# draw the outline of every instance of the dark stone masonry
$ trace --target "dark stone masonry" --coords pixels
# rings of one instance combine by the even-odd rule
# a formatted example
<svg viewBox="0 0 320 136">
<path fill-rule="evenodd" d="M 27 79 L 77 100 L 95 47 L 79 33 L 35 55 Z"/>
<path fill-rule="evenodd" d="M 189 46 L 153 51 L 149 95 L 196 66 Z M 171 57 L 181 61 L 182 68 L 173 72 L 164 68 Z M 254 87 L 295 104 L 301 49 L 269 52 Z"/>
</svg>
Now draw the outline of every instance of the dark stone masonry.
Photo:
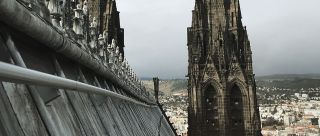
<svg viewBox="0 0 320 136">
<path fill-rule="evenodd" d="M 119 12 L 117 10 L 115 0 L 0 0 L 0 136 L 161 136 L 177 136 L 175 131 L 161 107 L 145 88 L 124 57 L 124 31 L 120 26 Z"/>
<path fill-rule="evenodd" d="M 189 123 L 188 136 L 257 136 L 261 135 L 260 130 L 260 120 L 258 106 L 256 96 L 256 90 L 255 79 L 252 67 L 252 54 L 247 32 L 246 27 L 243 26 L 241 19 L 242 17 L 240 7 L 239 0 L 195 0 L 195 8 L 192 13 L 192 26 L 188 28 L 188 49 L 189 55 L 188 78 L 189 76 L 188 85 L 189 104 L 188 115 Z"/>
</svg>

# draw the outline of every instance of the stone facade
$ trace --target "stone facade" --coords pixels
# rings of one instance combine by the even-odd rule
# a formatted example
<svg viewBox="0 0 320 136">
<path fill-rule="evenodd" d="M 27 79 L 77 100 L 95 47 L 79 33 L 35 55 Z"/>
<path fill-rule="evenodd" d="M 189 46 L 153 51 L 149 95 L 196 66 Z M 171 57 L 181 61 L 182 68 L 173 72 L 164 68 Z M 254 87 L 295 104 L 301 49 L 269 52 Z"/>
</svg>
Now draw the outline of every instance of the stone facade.
<svg viewBox="0 0 320 136">
<path fill-rule="evenodd" d="M 139 79 L 123 56 L 123 31 L 120 27 L 119 13 L 116 9 L 115 0 L 108 0 L 111 9 L 106 11 L 102 20 L 96 16 L 101 11 L 97 12 L 90 6 L 90 2 L 103 3 L 107 0 L 92 0 L 88 1 L 76 0 L 0 0 L 0 103 L 0 136 L 161 136 L 173 136 L 177 135 L 160 105 L 156 103 Z M 104 26 L 102 32 L 99 26 Z M 104 19 L 106 23 L 99 22 Z"/>
<path fill-rule="evenodd" d="M 116 1 L 114 0 L 92 0 L 88 2 L 88 9 L 91 16 L 91 20 L 96 19 L 97 21 L 98 29 L 99 33 L 103 34 L 108 40 L 107 39 L 108 44 L 112 44 L 112 40 L 113 38 L 118 46 L 119 44 L 119 50 L 121 54 L 122 52 L 122 58 L 124 58 L 124 30 L 120 25 L 120 19 L 119 14 L 121 13 L 117 10 Z"/>
<path fill-rule="evenodd" d="M 239 0 L 196 0 L 192 20 L 192 26 L 188 28 L 188 47 L 189 61 L 188 72 L 189 116 L 189 130 L 188 135 L 193 136 L 207 136 L 211 135 L 222 136 L 257 136 L 261 135 L 260 130 L 260 120 L 256 95 L 255 79 L 252 67 L 252 54 L 246 28 L 242 24 Z"/>
</svg>

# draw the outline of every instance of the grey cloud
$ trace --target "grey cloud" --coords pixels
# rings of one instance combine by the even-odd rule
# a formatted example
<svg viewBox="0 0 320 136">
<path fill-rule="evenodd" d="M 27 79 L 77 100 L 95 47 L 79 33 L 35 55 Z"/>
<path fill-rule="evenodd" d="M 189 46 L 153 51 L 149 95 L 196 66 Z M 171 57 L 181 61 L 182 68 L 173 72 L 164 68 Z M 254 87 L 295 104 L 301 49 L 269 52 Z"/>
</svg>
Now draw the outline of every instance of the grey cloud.
<svg viewBox="0 0 320 136">
<path fill-rule="evenodd" d="M 320 47 L 320 39 L 319 35 L 320 25 L 319 9 L 320 0 L 308 0 L 304 1 L 294 0 L 240 0 L 242 11 L 244 24 L 247 25 L 250 40 L 252 45 L 255 74 L 262 75 L 278 73 L 320 73 L 319 53 Z M 122 27 L 125 29 L 125 53 L 128 60 L 136 73 L 141 77 L 146 77 L 159 76 L 163 78 L 183 78 L 187 71 L 187 61 L 186 30 L 191 24 L 191 12 L 194 7 L 194 0 L 118 0 L 117 3 L 120 14 Z"/>
</svg>

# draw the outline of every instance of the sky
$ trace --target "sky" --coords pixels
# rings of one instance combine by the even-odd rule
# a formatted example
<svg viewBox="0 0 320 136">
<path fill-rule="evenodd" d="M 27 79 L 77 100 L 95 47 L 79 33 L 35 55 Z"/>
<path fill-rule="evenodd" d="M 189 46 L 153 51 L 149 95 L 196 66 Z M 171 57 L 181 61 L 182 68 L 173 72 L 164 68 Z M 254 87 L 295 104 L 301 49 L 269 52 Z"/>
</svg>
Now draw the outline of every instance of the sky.
<svg viewBox="0 0 320 136">
<path fill-rule="evenodd" d="M 320 11 L 320 0 L 240 0 L 243 19 L 243 23 L 247 28 L 250 41 L 252 46 L 254 71 L 255 75 L 288 74 L 320 73 Z M 191 14 L 194 7 L 194 0 L 117 0 L 118 11 L 120 11 L 121 26 L 125 29 L 125 55 L 131 66 L 139 77 L 157 77 L 170 79 L 177 78 L 184 78 L 187 72 L 187 37 L 186 30 L 191 24 Z"/>
</svg>

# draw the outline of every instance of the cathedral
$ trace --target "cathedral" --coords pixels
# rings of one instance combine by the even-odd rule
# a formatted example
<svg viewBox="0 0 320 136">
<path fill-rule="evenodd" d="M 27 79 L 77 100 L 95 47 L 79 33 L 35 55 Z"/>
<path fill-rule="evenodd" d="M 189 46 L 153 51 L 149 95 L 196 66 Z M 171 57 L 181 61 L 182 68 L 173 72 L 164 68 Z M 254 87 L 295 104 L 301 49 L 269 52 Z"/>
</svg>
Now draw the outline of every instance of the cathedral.
<svg viewBox="0 0 320 136">
<path fill-rule="evenodd" d="M 189 100 L 188 117 L 189 121 L 188 136 L 261 136 L 261 131 L 259 109 L 257 104 L 255 79 L 252 66 L 252 52 L 246 28 L 241 21 L 242 17 L 239 0 L 195 0 L 195 8 L 192 12 L 192 26 L 188 28 L 188 76 L 188 90 Z"/>
</svg>

